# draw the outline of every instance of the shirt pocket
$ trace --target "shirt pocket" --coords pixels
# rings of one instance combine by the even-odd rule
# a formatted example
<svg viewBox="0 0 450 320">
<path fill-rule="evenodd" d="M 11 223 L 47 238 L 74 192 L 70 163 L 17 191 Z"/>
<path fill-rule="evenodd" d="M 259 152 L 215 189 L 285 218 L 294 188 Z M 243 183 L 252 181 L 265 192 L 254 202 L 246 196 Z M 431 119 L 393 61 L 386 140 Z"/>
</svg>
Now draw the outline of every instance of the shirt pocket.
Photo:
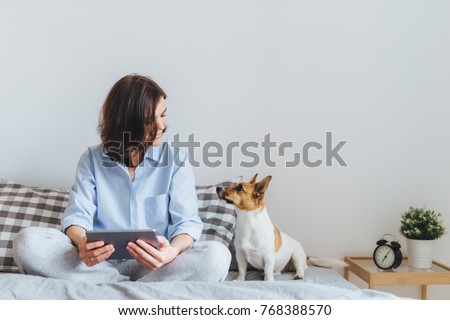
<svg viewBox="0 0 450 320">
<path fill-rule="evenodd" d="M 162 194 L 160 195 L 153 196 L 145 198 L 145 212 L 146 220 L 148 227 L 157 229 L 157 231 L 162 231 L 166 229 L 168 225 L 169 221 L 169 209 L 168 211 L 169 203 L 169 194 Z"/>
</svg>

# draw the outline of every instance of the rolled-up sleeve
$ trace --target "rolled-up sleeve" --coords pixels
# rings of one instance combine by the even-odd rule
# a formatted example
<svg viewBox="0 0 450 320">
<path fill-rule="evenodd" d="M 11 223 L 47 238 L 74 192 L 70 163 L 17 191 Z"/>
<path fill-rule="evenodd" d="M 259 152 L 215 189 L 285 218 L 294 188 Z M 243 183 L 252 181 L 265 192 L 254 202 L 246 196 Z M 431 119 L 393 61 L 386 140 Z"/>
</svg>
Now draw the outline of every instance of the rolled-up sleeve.
<svg viewBox="0 0 450 320">
<path fill-rule="evenodd" d="M 78 164 L 76 172 L 75 182 L 69 193 L 69 202 L 62 219 L 61 224 L 61 229 L 64 233 L 69 226 L 76 225 L 88 230 L 93 230 L 93 218 L 97 209 L 95 178 L 93 172 L 93 167 L 91 159 L 90 150 L 87 150 L 81 157 Z"/>
<path fill-rule="evenodd" d="M 193 171 L 188 159 L 188 152 L 184 149 L 179 149 L 179 152 L 174 155 L 176 157 L 175 166 L 169 191 L 170 200 L 169 205 L 169 212 L 171 223 L 169 223 L 168 232 L 169 241 L 180 234 L 188 234 L 196 241 L 200 238 L 203 228 L 203 224 L 198 214 L 198 202 L 195 187 L 195 181 Z"/>
</svg>

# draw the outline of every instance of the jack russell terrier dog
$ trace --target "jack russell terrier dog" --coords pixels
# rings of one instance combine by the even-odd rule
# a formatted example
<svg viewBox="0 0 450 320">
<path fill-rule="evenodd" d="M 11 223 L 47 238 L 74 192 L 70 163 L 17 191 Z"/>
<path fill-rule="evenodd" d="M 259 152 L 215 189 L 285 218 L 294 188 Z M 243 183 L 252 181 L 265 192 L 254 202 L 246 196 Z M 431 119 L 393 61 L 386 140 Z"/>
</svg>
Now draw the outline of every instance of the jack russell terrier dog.
<svg viewBox="0 0 450 320">
<path fill-rule="evenodd" d="M 219 198 L 235 206 L 237 214 L 235 237 L 234 243 L 236 250 L 236 259 L 238 264 L 239 274 L 236 280 L 245 280 L 248 263 L 260 270 L 264 270 L 264 280 L 274 281 L 274 275 L 279 275 L 284 270 L 293 265 L 296 272 L 293 279 L 303 279 L 305 270 L 311 265 L 331 268 L 348 266 L 345 262 L 334 259 L 322 259 L 307 257 L 301 244 L 275 227 L 272 223 L 264 203 L 264 194 L 272 177 L 268 176 L 256 183 L 257 173 L 248 183 L 242 182 L 227 188 L 217 187 L 216 191 Z"/>
</svg>

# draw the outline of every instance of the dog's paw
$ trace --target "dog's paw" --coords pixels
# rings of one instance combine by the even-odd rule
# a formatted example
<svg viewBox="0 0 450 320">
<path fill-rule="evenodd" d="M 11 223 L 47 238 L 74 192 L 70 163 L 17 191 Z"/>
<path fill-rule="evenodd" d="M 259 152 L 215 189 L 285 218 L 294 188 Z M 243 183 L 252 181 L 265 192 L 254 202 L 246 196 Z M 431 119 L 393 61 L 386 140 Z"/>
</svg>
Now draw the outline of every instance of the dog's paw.
<svg viewBox="0 0 450 320">
<path fill-rule="evenodd" d="M 237 277 L 232 281 L 245 281 L 245 276 L 239 276 Z"/>
<path fill-rule="evenodd" d="M 303 280 L 304 276 L 303 275 L 295 274 L 294 276 L 294 280 Z"/>
<path fill-rule="evenodd" d="M 273 276 L 273 275 L 268 276 L 270 275 L 266 276 L 264 276 L 264 280 L 267 281 L 275 281 L 274 277 Z"/>
</svg>

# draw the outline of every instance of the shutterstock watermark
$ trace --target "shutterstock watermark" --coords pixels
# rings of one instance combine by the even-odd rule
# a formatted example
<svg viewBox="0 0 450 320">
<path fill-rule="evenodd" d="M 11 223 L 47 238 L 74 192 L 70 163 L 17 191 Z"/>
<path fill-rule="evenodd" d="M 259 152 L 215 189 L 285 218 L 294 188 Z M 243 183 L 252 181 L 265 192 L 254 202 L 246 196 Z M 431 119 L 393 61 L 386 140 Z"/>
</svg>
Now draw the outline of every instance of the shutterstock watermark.
<svg viewBox="0 0 450 320">
<path fill-rule="evenodd" d="M 294 142 L 280 142 L 272 141 L 270 133 L 266 134 L 261 142 L 251 141 L 242 142 L 236 141 L 230 142 L 226 146 L 214 141 L 210 141 L 203 144 L 195 140 L 194 134 L 190 134 L 187 141 L 179 141 L 179 134 L 175 135 L 172 144 L 173 148 L 187 148 L 189 152 L 189 163 L 194 167 L 200 167 L 202 163 L 205 167 L 218 167 L 224 165 L 227 167 L 232 167 L 233 161 L 233 155 L 236 151 L 246 159 L 240 161 L 239 166 L 246 168 L 253 168 L 263 164 L 269 167 L 273 167 L 284 166 L 288 168 L 296 167 L 302 164 L 308 167 L 331 166 L 336 163 L 340 166 L 348 166 L 339 153 L 348 141 L 340 141 L 336 144 L 333 144 L 333 132 L 326 132 L 325 146 L 318 142 L 314 141 L 308 142 L 303 145 L 302 152 L 294 152 L 290 159 L 286 159 L 280 162 L 279 158 L 287 158 L 287 150 L 295 150 Z M 325 151 L 322 159 L 315 158 L 311 157 L 310 153 L 313 149 Z M 202 159 L 201 163 L 194 158 L 196 148 L 201 148 Z M 272 151 L 276 153 L 274 157 Z"/>
<path fill-rule="evenodd" d="M 198 167 L 205 166 L 211 168 L 215 168 L 223 166 L 228 167 L 233 167 L 235 155 L 240 159 L 238 166 L 246 168 L 253 168 L 262 165 L 269 167 L 280 167 L 293 168 L 302 165 L 310 168 L 314 168 L 322 166 L 330 167 L 335 166 L 347 167 L 348 165 L 340 153 L 348 141 L 346 140 L 341 140 L 337 142 L 333 139 L 333 132 L 326 132 L 324 141 L 320 142 L 316 141 L 311 141 L 307 142 L 299 149 L 290 141 L 277 142 L 272 140 L 271 134 L 267 133 L 260 141 L 233 141 L 224 145 L 216 141 L 208 141 L 203 144 L 195 139 L 195 135 L 193 133 L 189 135 L 187 141 L 182 141 L 178 132 L 174 137 L 173 141 L 168 142 L 175 150 L 174 155 L 180 155 L 177 151 L 181 148 L 187 149 L 189 157 L 187 159 L 192 167 Z M 160 167 L 168 165 L 168 156 L 160 153 L 158 164 L 148 160 L 148 165 Z M 128 143 L 133 142 L 139 144 L 139 142 L 127 140 L 131 136 L 128 134 L 123 134 L 123 142 L 118 141 L 114 142 L 114 149 L 118 150 Z M 176 157 L 174 160 L 177 165 L 183 166 L 185 159 L 180 159 Z M 111 167 L 112 162 L 105 162 L 101 164 L 107 167 Z M 153 149 L 149 147 L 148 151 L 151 159 Z M 198 150 L 201 155 L 201 159 L 195 158 Z M 146 165 L 141 163 L 140 166 Z"/>
</svg>

